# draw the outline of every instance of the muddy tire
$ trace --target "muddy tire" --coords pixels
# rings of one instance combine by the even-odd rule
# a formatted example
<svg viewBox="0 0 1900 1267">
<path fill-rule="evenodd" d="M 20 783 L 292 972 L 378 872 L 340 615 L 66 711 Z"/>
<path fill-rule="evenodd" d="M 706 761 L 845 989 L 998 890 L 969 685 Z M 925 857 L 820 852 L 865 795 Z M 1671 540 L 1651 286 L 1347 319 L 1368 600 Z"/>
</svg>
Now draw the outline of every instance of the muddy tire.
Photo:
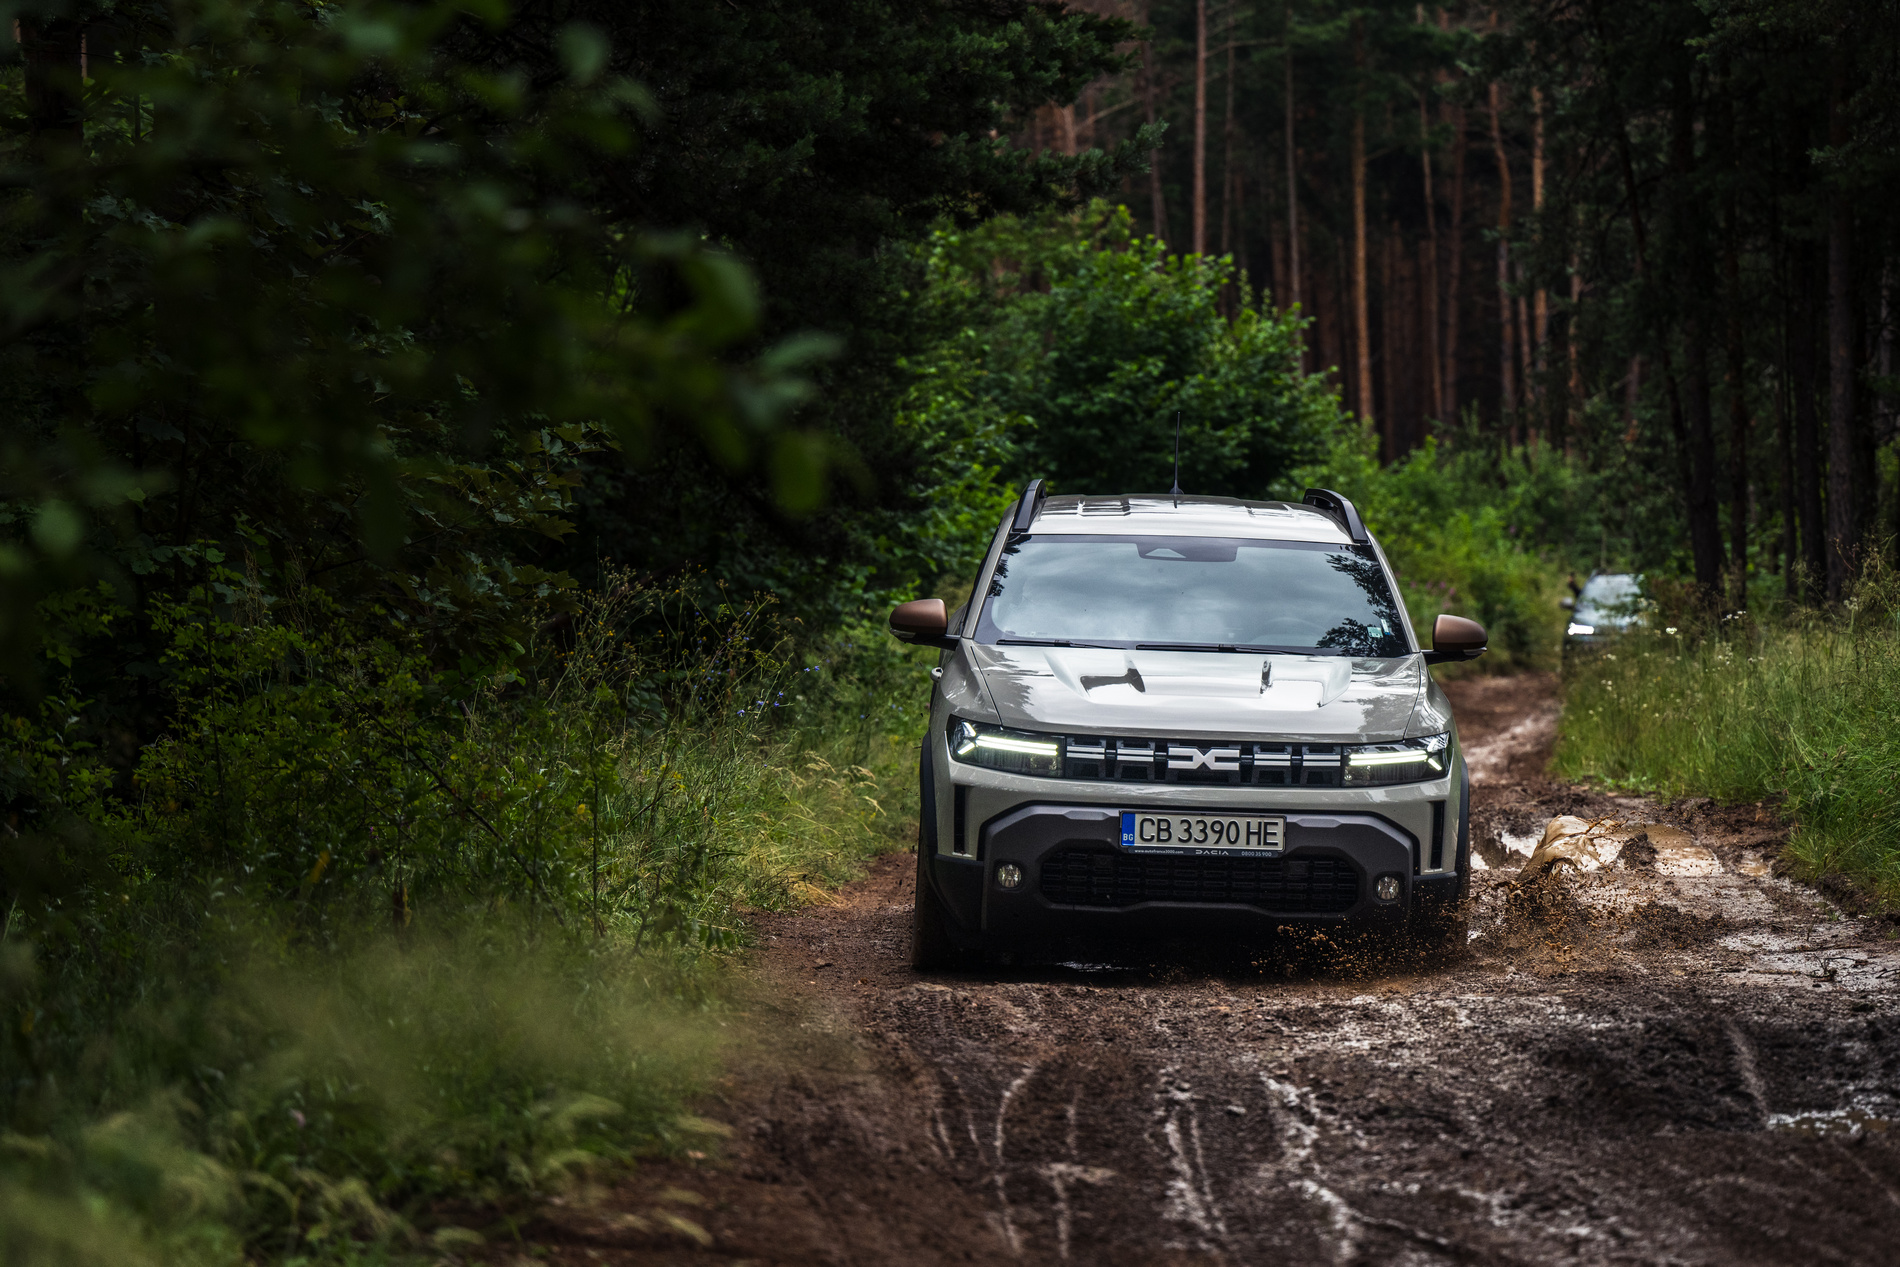
<svg viewBox="0 0 1900 1267">
<path fill-rule="evenodd" d="M 910 959 L 913 971 L 936 971 L 964 966 L 972 962 L 973 956 L 954 941 L 948 930 L 947 915 L 936 892 L 927 875 L 925 863 L 925 843 L 920 840 L 918 848 Z"/>
</svg>

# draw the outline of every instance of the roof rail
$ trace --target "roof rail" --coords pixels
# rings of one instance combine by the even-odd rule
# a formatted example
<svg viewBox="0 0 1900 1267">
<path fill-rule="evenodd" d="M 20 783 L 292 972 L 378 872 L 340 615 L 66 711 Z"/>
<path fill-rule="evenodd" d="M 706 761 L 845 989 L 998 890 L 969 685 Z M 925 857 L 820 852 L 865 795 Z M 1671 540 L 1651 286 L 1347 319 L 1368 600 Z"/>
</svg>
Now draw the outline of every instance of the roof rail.
<svg viewBox="0 0 1900 1267">
<path fill-rule="evenodd" d="M 1371 538 L 1352 502 L 1337 492 L 1324 489 L 1308 488 L 1302 499 L 1302 504 L 1312 506 L 1338 520 L 1354 544 L 1370 544 Z"/>
<path fill-rule="evenodd" d="M 1011 528 L 1011 536 L 1028 533 L 1036 515 L 1047 496 L 1045 481 L 1041 479 L 1033 479 L 1026 485 L 1017 509 Z"/>
</svg>

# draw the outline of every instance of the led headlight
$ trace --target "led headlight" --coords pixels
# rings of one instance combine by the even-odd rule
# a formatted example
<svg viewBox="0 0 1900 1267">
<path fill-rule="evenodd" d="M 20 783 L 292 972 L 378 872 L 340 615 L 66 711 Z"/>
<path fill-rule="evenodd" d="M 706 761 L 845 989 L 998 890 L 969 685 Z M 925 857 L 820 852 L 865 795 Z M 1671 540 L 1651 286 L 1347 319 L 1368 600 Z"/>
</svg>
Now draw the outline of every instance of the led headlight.
<svg viewBox="0 0 1900 1267">
<path fill-rule="evenodd" d="M 1383 744 L 1350 745 L 1342 747 L 1344 782 L 1346 786 L 1366 786 L 1407 783 L 1436 779 L 1444 775 L 1448 767 L 1449 734 L 1441 734 Z"/>
<path fill-rule="evenodd" d="M 948 737 L 951 756 L 961 762 L 1014 773 L 1042 776 L 1059 776 L 1062 772 L 1061 741 L 1058 737 L 977 724 L 953 719 L 950 724 Z"/>
</svg>

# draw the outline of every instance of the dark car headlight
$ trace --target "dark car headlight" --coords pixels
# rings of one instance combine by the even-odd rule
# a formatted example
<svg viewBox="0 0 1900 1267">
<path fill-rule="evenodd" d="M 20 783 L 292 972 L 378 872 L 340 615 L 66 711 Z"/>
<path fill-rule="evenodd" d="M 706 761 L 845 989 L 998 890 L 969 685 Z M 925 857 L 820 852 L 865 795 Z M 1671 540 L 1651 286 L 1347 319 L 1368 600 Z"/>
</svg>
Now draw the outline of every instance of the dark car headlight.
<svg viewBox="0 0 1900 1267">
<path fill-rule="evenodd" d="M 1042 776 L 1060 776 L 1062 772 L 1062 741 L 1060 737 L 973 723 L 961 720 L 951 720 L 948 734 L 950 754 L 956 761 L 1014 773 Z"/>
<path fill-rule="evenodd" d="M 1367 786 L 1397 784 L 1430 780 L 1442 777 L 1448 767 L 1449 733 L 1387 743 L 1342 746 L 1343 766 L 1343 781 L 1346 786 Z"/>
</svg>

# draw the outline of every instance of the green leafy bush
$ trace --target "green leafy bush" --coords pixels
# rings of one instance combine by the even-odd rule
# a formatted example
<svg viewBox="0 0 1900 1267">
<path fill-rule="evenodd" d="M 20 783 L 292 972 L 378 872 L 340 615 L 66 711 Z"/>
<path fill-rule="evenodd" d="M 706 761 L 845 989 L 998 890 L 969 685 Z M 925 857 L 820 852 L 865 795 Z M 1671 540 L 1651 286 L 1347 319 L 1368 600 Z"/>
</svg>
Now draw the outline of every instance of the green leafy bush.
<svg viewBox="0 0 1900 1267">
<path fill-rule="evenodd" d="M 976 229 L 942 228 L 926 246 L 923 302 L 953 335 L 909 367 L 918 376 L 900 418 L 932 460 L 921 469 L 916 495 L 929 508 L 955 503 L 953 517 L 927 517 L 921 529 L 931 542 L 957 542 L 957 549 L 923 549 L 939 562 L 939 575 L 972 569 L 1007 502 L 1030 476 L 1046 477 L 1058 491 L 1100 493 L 1163 491 L 1171 485 L 1175 418 L 1181 415 L 1181 484 L 1196 493 L 1258 497 L 1291 467 L 1321 453 L 1340 417 L 1336 396 L 1323 377 L 1297 371 L 1297 319 L 1251 305 L 1230 260 L 1169 254 L 1159 242 L 1134 236 L 1128 210 L 1098 202 L 1080 211 L 1034 218 L 1000 217 Z"/>
<path fill-rule="evenodd" d="M 1551 492 L 1582 477 L 1560 454 L 1445 448 L 1434 439 L 1390 466 L 1378 462 L 1376 437 L 1365 427 L 1342 428 L 1324 460 L 1301 469 L 1279 487 L 1279 495 L 1297 501 L 1307 487 L 1329 487 L 1351 498 L 1387 553 L 1419 637 L 1429 640 L 1432 622 L 1439 613 L 1466 615 L 1486 625 L 1492 652 L 1477 664 L 1486 671 L 1555 667 L 1561 647 L 1564 614 L 1559 605 L 1567 563 L 1559 549 L 1545 543 L 1561 539 L 1561 524 L 1552 522 L 1567 500 Z"/>
</svg>

